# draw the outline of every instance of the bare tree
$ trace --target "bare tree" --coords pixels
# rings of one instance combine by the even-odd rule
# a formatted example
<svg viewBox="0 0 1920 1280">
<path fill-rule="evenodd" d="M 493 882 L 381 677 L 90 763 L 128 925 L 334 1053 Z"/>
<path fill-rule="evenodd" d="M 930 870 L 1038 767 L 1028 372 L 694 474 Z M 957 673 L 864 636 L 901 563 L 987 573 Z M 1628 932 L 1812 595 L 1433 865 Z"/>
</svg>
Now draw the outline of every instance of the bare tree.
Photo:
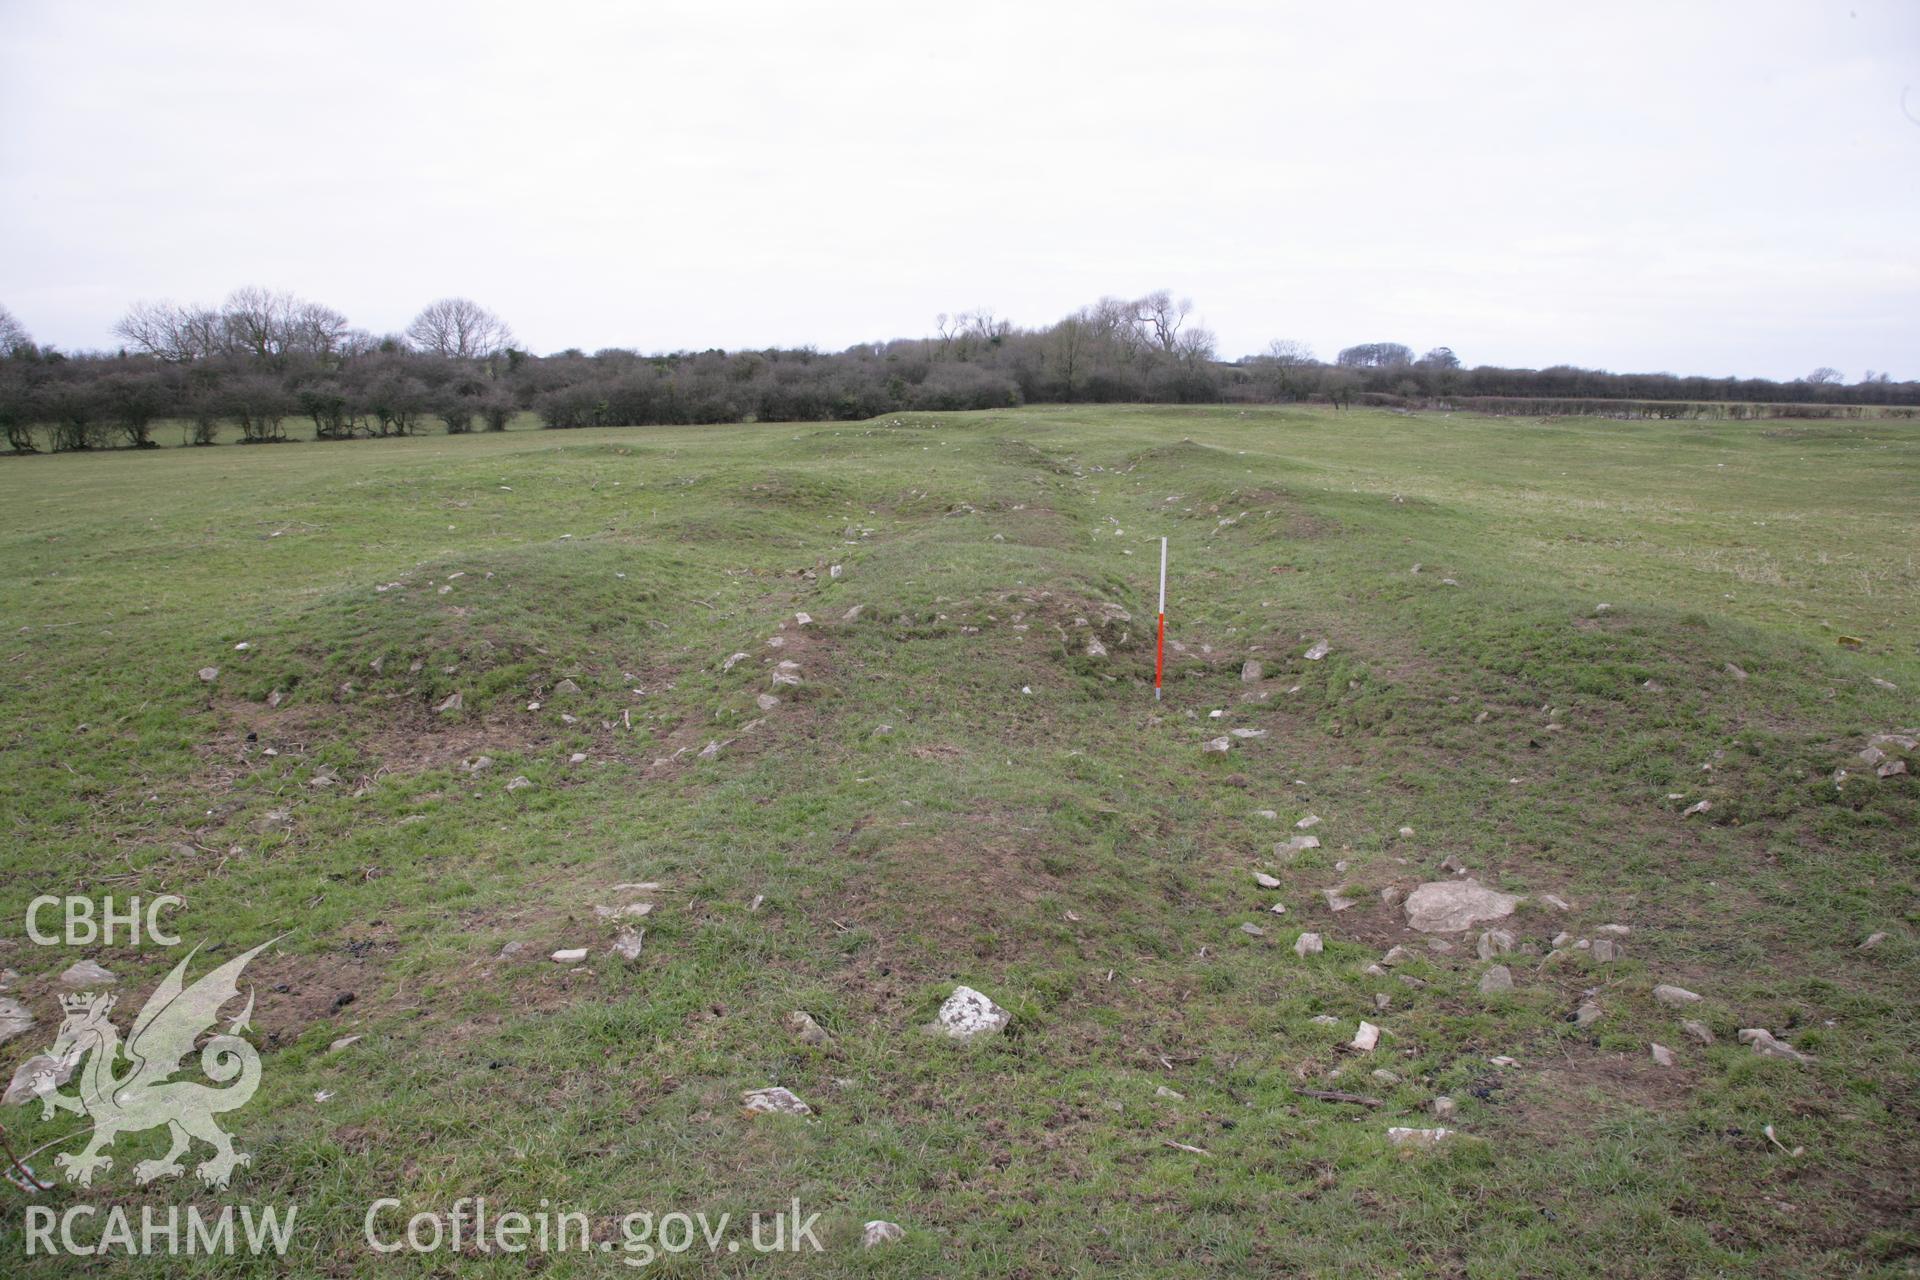
<svg viewBox="0 0 1920 1280">
<path fill-rule="evenodd" d="M 0 306 L 0 357 L 10 357 L 33 346 L 31 336 L 25 328 L 7 308 Z"/>
<path fill-rule="evenodd" d="M 421 311 L 407 327 L 406 336 L 420 351 L 445 357 L 469 359 L 485 359 L 503 353 L 514 341 L 513 334 L 500 318 L 471 300 L 463 298 L 448 298 L 433 302 Z"/>
<path fill-rule="evenodd" d="M 1143 336 L 1165 353 L 1173 353 L 1177 348 L 1181 328 L 1192 307 L 1191 299 L 1174 300 L 1168 291 L 1163 289 L 1150 294 L 1133 303 L 1133 321 Z"/>
<path fill-rule="evenodd" d="M 1805 377 L 1804 381 L 1813 385 L 1837 385 L 1844 383 L 1844 377 L 1840 370 L 1825 365 L 1814 370 Z"/>
<path fill-rule="evenodd" d="M 224 330 L 219 314 L 210 308 L 178 305 L 168 301 L 148 302 L 137 302 L 112 330 L 137 350 L 169 362 L 184 363 L 206 358 L 218 352 L 224 346 Z"/>
<path fill-rule="evenodd" d="M 1318 363 L 1310 345 L 1302 341 L 1289 339 L 1274 339 L 1268 345 L 1265 358 L 1284 368 L 1293 368 Z"/>
</svg>

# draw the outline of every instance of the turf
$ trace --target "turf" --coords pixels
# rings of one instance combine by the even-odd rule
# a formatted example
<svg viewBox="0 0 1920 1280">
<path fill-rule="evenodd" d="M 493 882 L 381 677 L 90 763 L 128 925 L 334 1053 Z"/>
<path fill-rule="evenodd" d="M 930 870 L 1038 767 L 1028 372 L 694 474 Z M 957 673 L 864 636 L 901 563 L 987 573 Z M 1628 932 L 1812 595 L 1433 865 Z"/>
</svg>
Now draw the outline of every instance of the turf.
<svg viewBox="0 0 1920 1280">
<path fill-rule="evenodd" d="M 265 1083 L 228 1126 L 255 1161 L 224 1195 L 129 1176 L 162 1136 L 122 1137 L 95 1188 L 46 1192 L 46 1204 L 298 1203 L 291 1267 L 303 1274 L 520 1274 L 524 1257 L 372 1253 L 361 1220 L 379 1196 L 439 1214 L 467 1195 L 504 1209 L 583 1210 L 612 1251 L 546 1257 L 544 1274 L 618 1274 L 626 1213 L 817 1211 L 822 1254 L 658 1256 L 655 1272 L 993 1276 L 1909 1274 L 1920 1251 L 1916 1214 L 1916 782 L 1860 763 L 1869 736 L 1919 725 L 1920 428 L 1910 423 L 1640 423 L 1268 409 L 1097 407 L 806 424 L 544 433 L 20 459 L 0 465 L 1 806 L 0 959 L 41 1024 L 0 1051 L 8 1068 L 52 1039 L 54 974 L 85 954 L 117 972 L 128 1018 L 180 950 L 36 947 L 22 935 L 36 893 L 186 898 L 171 922 L 206 961 L 284 935 L 250 970 Z M 1511 995 L 1481 996 L 1474 934 L 1435 954 L 1379 892 L 1451 876 L 1445 860 L 1522 895 Z M 966 1046 L 921 1031 L 957 981 L 983 990 L 1014 1014 L 1005 1036 Z M 264 1259 L 92 1259 L 97 1274 L 266 1275 Z M 1152 595 L 1159 535 L 1172 545 L 1167 689 L 1153 701 Z M 0 1247 L 24 1276 L 72 1274 L 74 1259 L 23 1259 L 24 1193 L 1 1186 Z M 640 960 L 621 961 L 594 906 L 653 900 Z M 1430 1153 L 1388 1143 L 1446 1094 L 1458 1133 Z M 28 1106 L 0 1113 L 16 1151 L 79 1131 Z M 743 1115 L 741 1092 L 779 1083 L 813 1105 L 811 1119 Z M 1663 981 L 1702 992 L 1706 1047 L 1648 994 Z M 1739 1027 L 1769 1027 L 1815 1061 L 1764 1059 L 1735 1040 Z M 1617 962 L 1548 940 L 1630 925 Z M 902 1223 L 903 1243 L 863 1252 L 863 1221 Z M 1363 1016 L 1386 1032 L 1371 1056 L 1341 1050 Z M 783 1027 L 799 1008 L 832 1033 L 818 1048 Z M 1319 849 L 1275 854 L 1310 812 Z M 1366 972 L 1396 942 L 1421 957 L 1386 974 Z M 1262 731 L 1219 755 L 1202 744 L 1236 727 Z M 1378 1108 L 1312 1099 L 1302 1090 L 1370 1095 Z M 1294 954 L 1303 929 L 1325 935 L 1323 955 Z"/>
</svg>

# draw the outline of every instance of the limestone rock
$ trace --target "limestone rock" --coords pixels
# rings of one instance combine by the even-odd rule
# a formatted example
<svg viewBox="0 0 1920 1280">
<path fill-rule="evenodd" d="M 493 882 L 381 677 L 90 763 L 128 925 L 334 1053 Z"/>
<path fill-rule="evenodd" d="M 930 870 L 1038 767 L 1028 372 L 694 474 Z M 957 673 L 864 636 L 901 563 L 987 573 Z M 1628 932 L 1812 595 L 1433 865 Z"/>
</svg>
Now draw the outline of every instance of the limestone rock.
<svg viewBox="0 0 1920 1280">
<path fill-rule="evenodd" d="M 31 1029 L 35 1022 L 33 1015 L 24 1005 L 10 998 L 0 999 L 0 1044 Z"/>
<path fill-rule="evenodd" d="M 1354 1037 L 1348 1047 L 1357 1052 L 1371 1052 L 1378 1044 L 1381 1033 L 1381 1029 L 1368 1021 L 1361 1021 Z"/>
<path fill-rule="evenodd" d="M 1488 969 L 1481 978 L 1478 987 L 1481 994 L 1488 995 L 1507 993 L 1514 989 L 1514 980 L 1510 969 L 1504 965 L 1497 965 Z"/>
<path fill-rule="evenodd" d="M 1703 1045 L 1711 1045 L 1716 1042 L 1713 1032 L 1702 1022 L 1691 1019 L 1682 1020 L 1682 1028 L 1685 1033 Z"/>
<path fill-rule="evenodd" d="M 517 776 L 508 783 L 506 789 L 510 793 L 517 792 L 525 789 L 532 788 L 535 784 L 523 775 Z"/>
<path fill-rule="evenodd" d="M 462 693 L 454 692 L 435 708 L 438 713 L 448 713 L 457 712 L 463 709 L 464 700 Z"/>
<path fill-rule="evenodd" d="M 631 962 L 639 959 L 643 951 L 645 931 L 622 927 L 611 946 L 613 951 L 624 960 Z"/>
<path fill-rule="evenodd" d="M 898 1242 L 905 1238 L 905 1231 L 899 1224 L 882 1220 L 872 1220 L 863 1225 L 862 1249 L 870 1249 Z"/>
<path fill-rule="evenodd" d="M 199 679 L 204 682 L 210 683 L 216 680 L 220 673 L 218 668 L 210 666 L 199 670 L 197 674 Z"/>
<path fill-rule="evenodd" d="M 1241 681 L 1245 683 L 1257 683 L 1263 679 L 1264 675 L 1263 663 L 1256 659 L 1248 659 L 1243 664 L 1240 675 Z"/>
<path fill-rule="evenodd" d="M 1650 1044 L 1650 1054 L 1655 1064 L 1663 1068 L 1669 1068 L 1675 1066 L 1675 1058 L 1671 1050 L 1656 1042 Z"/>
<path fill-rule="evenodd" d="M 818 1046 L 828 1044 L 831 1038 L 824 1028 L 820 1026 L 812 1016 L 804 1011 L 794 1010 L 787 1014 L 784 1021 L 787 1030 L 797 1039 L 806 1044 Z"/>
<path fill-rule="evenodd" d="M 1664 1005 L 1677 1008 L 1689 1006 L 1700 1002 L 1704 997 L 1687 989 L 1671 985 L 1664 984 L 1653 987 L 1652 994 L 1654 999 Z"/>
<path fill-rule="evenodd" d="M 1456 1114 L 1457 1108 L 1454 1099 L 1448 1096 L 1442 1095 L 1432 1099 L 1429 1109 L 1436 1119 L 1444 1120 L 1452 1118 Z"/>
<path fill-rule="evenodd" d="M 1258 925 L 1248 922 L 1240 925 L 1239 930 L 1245 935 L 1256 938 L 1266 937 L 1266 930 Z"/>
<path fill-rule="evenodd" d="M 118 981 L 116 976 L 92 960 L 81 960 L 62 972 L 56 980 L 59 986 L 75 991 L 95 990 L 114 984 Z"/>
<path fill-rule="evenodd" d="M 1595 1003 L 1591 1001 L 1584 1001 L 1577 1010 L 1574 1019 L 1575 1026 L 1582 1030 L 1588 1029 L 1599 1022 L 1604 1016 L 1604 1011 Z"/>
<path fill-rule="evenodd" d="M 1203 752 L 1220 753 L 1224 754 L 1231 750 L 1234 741 L 1231 737 L 1223 735 L 1207 741 L 1203 746 Z"/>
<path fill-rule="evenodd" d="M 1771 1032 L 1761 1028 L 1744 1028 L 1737 1033 L 1740 1042 L 1751 1046 L 1755 1053 L 1764 1056 L 1783 1059 L 1803 1064 L 1813 1062 L 1815 1059 L 1773 1036 Z"/>
<path fill-rule="evenodd" d="M 740 662 L 748 659 L 750 655 L 744 652 L 737 652 L 728 656 L 723 662 L 723 671 L 729 671 Z"/>
<path fill-rule="evenodd" d="M 64 1060 L 45 1054 L 31 1056 L 17 1068 L 0 1100 L 0 1105 L 12 1106 L 32 1102 L 43 1092 L 50 1091 L 69 1081 L 78 1065 L 78 1054 Z"/>
<path fill-rule="evenodd" d="M 1304 656 L 1307 661 L 1318 661 L 1324 659 L 1331 651 L 1329 643 L 1325 639 L 1317 642 L 1306 651 Z"/>
<path fill-rule="evenodd" d="M 1291 858 L 1302 852 L 1320 847 L 1320 839 L 1311 835 L 1298 835 L 1275 846 L 1275 856 Z"/>
<path fill-rule="evenodd" d="M 1504 955 L 1512 952 L 1516 943 L 1514 935 L 1507 930 L 1485 930 L 1477 941 L 1477 954 L 1482 961 L 1492 960 L 1496 955 Z"/>
<path fill-rule="evenodd" d="M 766 1088 L 745 1091 L 742 1095 L 743 1106 L 748 1112 L 766 1114 L 786 1114 L 806 1116 L 814 1114 L 812 1108 L 789 1090 L 783 1087 L 775 1086 Z"/>
<path fill-rule="evenodd" d="M 1437 1146 L 1452 1135 L 1453 1131 L 1443 1127 L 1435 1128 L 1416 1128 L 1395 1126 L 1387 1130 L 1388 1139 L 1395 1147 L 1410 1148 L 1429 1148 Z"/>
<path fill-rule="evenodd" d="M 565 948 L 551 952 L 551 958 L 554 962 L 562 964 L 576 964 L 586 959 L 588 952 L 587 948 Z"/>
<path fill-rule="evenodd" d="M 1404 905 L 1410 928 L 1429 933 L 1463 931 L 1479 923 L 1501 919 L 1511 914 L 1521 901 L 1520 897 L 1491 889 L 1472 879 L 1453 882 L 1429 882 L 1421 884 L 1408 897 Z"/>
<path fill-rule="evenodd" d="M 1267 873 L 1260 871 L 1256 871 L 1252 874 L 1256 884 L 1263 889 L 1276 889 L 1280 887 L 1282 882 L 1277 878 Z"/>
<path fill-rule="evenodd" d="M 1000 1033 L 1009 1023 L 1012 1016 L 981 992 L 960 984 L 943 1004 L 937 1014 L 933 1029 L 954 1039 L 970 1040 L 978 1036 Z"/>
<path fill-rule="evenodd" d="M 1303 958 L 1309 955 L 1322 954 L 1324 949 L 1322 936 L 1315 932 L 1303 932 L 1296 941 L 1294 948 L 1297 955 Z"/>
<path fill-rule="evenodd" d="M 569 677 L 560 681 L 553 689 L 554 695 L 573 695 L 581 692 L 580 686 Z"/>
<path fill-rule="evenodd" d="M 1330 911 L 1337 913 L 1344 911 L 1356 905 L 1356 900 L 1343 896 L 1340 888 L 1330 888 L 1322 891 Z"/>
<path fill-rule="evenodd" d="M 1624 957 L 1624 949 L 1611 938 L 1602 938 L 1594 941 L 1591 950 L 1592 957 L 1596 963 L 1610 963 Z"/>
</svg>

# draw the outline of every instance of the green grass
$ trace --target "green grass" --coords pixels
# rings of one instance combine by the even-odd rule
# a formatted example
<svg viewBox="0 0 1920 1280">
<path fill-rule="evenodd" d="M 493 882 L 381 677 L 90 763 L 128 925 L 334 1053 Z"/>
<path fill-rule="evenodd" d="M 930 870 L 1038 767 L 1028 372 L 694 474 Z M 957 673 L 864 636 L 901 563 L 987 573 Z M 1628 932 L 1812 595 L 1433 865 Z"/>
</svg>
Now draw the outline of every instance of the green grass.
<svg viewBox="0 0 1920 1280">
<path fill-rule="evenodd" d="M 482 1194 L 496 1210 L 584 1210 L 607 1241 L 629 1211 L 818 1211 L 826 1253 L 791 1261 L 693 1253 L 648 1268 L 676 1275 L 775 1267 L 822 1275 L 1454 1275 L 1909 1274 L 1916 1258 L 1916 782 L 1860 766 L 1867 736 L 1919 723 L 1920 427 L 1907 423 L 1631 423 L 1320 411 L 1096 408 L 892 417 L 865 423 L 534 433 L 10 460 L 1 466 L 1 959 L 41 1024 L 4 1048 L 7 1068 L 51 1041 L 54 975 L 85 953 L 122 975 L 121 1028 L 178 951 L 34 946 L 22 935 L 34 894 L 182 895 L 185 941 L 235 952 L 284 933 L 252 970 L 265 1083 L 228 1125 L 255 1160 L 224 1197 L 129 1177 L 159 1135 L 122 1138 L 99 1185 L 48 1192 L 46 1204 L 299 1203 L 292 1269 L 302 1274 L 520 1274 L 525 1259 L 372 1254 L 360 1221 L 377 1196 L 438 1212 Z M 1380 978 L 1364 971 L 1397 941 L 1426 952 L 1377 892 L 1440 877 L 1452 857 L 1488 883 L 1573 904 L 1520 908 L 1514 994 L 1481 997 L 1472 939 Z M 982 988 L 1016 1015 L 1004 1038 L 964 1048 L 919 1032 L 956 981 Z M 622 964 L 592 908 L 635 880 L 661 881 L 640 962 Z M 1158 536 L 1172 538 L 1167 690 L 1151 698 L 1153 590 Z M 1459 1136 L 1431 1154 L 1392 1149 L 1388 1125 L 1423 1125 L 1434 1095 L 1457 1099 Z M 1628 923 L 1624 961 L 1545 960 L 1551 936 Z M 24 1276 L 72 1274 L 73 1259 L 22 1259 L 24 1194 L 1 1187 L 0 1247 Z M 265 1261 L 94 1260 L 100 1274 L 264 1275 Z M 1647 993 L 1659 981 L 1700 990 L 1716 1045 L 1696 1045 Z M 813 1120 L 742 1116 L 741 1090 L 783 1083 L 816 1107 Z M 16 1151 L 77 1130 L 23 1106 L 0 1115 Z M 1818 1060 L 1762 1060 L 1734 1037 L 1764 1025 Z M 622 1274 L 618 1253 L 548 1258 L 548 1274 Z M 1311 811 L 1323 846 L 1287 863 L 1272 850 Z M 902 1222 L 905 1244 L 862 1253 L 867 1218 Z M 1362 1016 L 1388 1033 L 1370 1058 L 1340 1052 Z M 782 1030 L 804 1008 L 835 1036 L 820 1050 Z M 1233 726 L 1266 730 L 1222 758 L 1200 744 Z M 1302 1088 L 1373 1094 L 1378 1110 L 1308 1099 Z M 791 654 L 805 682 L 774 691 L 771 661 Z M 571 944 L 595 948 L 581 973 L 544 958 Z M 1588 992 L 1607 1016 L 1584 1032 L 1569 1019 Z M 1319 891 L 1344 884 L 1360 905 L 1335 916 Z M 1295 957 L 1303 928 L 1326 935 L 1324 955 Z"/>
</svg>

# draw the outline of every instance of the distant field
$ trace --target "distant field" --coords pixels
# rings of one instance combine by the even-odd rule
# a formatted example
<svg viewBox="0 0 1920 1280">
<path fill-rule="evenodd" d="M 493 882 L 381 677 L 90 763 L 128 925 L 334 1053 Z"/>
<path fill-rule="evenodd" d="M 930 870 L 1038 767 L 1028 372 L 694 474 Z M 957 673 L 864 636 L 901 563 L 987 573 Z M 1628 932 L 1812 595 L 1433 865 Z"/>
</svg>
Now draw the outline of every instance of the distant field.
<svg viewBox="0 0 1920 1280">
<path fill-rule="evenodd" d="M 6 1073 L 53 1038 L 56 973 L 86 955 L 119 974 L 123 1026 L 185 949 L 36 947 L 21 935 L 35 894 L 183 895 L 174 923 L 202 966 L 285 934 L 249 971 L 264 1084 L 227 1125 L 254 1160 L 222 1197 L 178 1179 L 136 1189 L 129 1170 L 165 1146 L 159 1131 L 122 1139 L 90 1194 L 62 1184 L 43 1204 L 298 1203 L 298 1274 L 521 1275 L 526 1258 L 372 1253 L 361 1228 L 373 1200 L 444 1214 L 459 1199 L 584 1210 L 612 1251 L 547 1257 L 543 1275 L 624 1275 L 620 1218 L 631 1211 L 817 1211 L 824 1254 L 785 1259 L 694 1252 L 652 1263 L 664 1274 L 1549 1276 L 1910 1275 L 1920 1257 L 1914 1170 L 1920 1163 L 1920 757 L 1884 780 L 1858 756 L 1873 735 L 1920 728 L 1920 422 L 1652 422 L 1102 405 L 800 424 L 543 432 L 0 460 L 1 964 L 39 1023 L 0 1049 Z M 1475 930 L 1438 952 L 1380 894 L 1455 875 L 1528 896 L 1509 922 L 1517 951 L 1482 961 Z M 920 1031 L 959 981 L 1013 1013 L 1006 1035 L 966 1047 Z M 1166 700 L 1151 696 L 1154 569 L 1161 534 L 1172 542 Z M 92 1260 L 96 1274 L 268 1275 L 264 1260 Z M 0 1252 L 21 1276 L 74 1275 L 73 1260 L 21 1260 L 24 1193 L 0 1186 Z M 595 907 L 652 901 L 640 959 L 622 961 Z M 16 1152 L 84 1128 L 23 1105 L 0 1110 Z M 1431 1126 L 1434 1097 L 1455 1099 L 1454 1136 L 1428 1152 L 1393 1147 L 1389 1126 Z M 781 1084 L 811 1103 L 813 1118 L 744 1115 L 741 1091 Z M 1766 1027 L 1814 1061 L 1760 1057 L 1735 1034 Z M 903 1243 L 862 1252 L 867 1219 L 900 1222 Z M 1613 963 L 1570 944 L 1629 926 Z M 1705 996 L 1683 1013 L 1652 1000 L 1656 983 Z M 1343 1050 L 1363 1018 L 1385 1033 L 1371 1055 Z M 831 1033 L 823 1048 L 786 1030 L 797 1009 Z M 1275 853 L 1309 814 L 1318 849 Z M 1490 962 L 1511 968 L 1512 993 L 1480 993 Z M 1368 973 L 1397 944 L 1415 958 Z"/>
</svg>

